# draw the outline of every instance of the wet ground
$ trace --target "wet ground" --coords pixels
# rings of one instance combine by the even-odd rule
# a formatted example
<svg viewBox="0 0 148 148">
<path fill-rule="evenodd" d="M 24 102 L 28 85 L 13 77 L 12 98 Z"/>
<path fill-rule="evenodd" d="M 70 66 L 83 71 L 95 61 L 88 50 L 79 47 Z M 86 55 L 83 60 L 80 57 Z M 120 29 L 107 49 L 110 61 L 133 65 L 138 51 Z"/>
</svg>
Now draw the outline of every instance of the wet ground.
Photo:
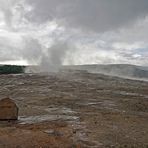
<svg viewBox="0 0 148 148">
<path fill-rule="evenodd" d="M 16 122 L 4 122 L 0 121 L 0 148 L 68 148 L 117 148 L 148 148 L 148 82 L 125 79 L 97 74 L 91 74 L 84 71 L 77 71 L 75 72 L 63 72 L 47 74 L 41 74 L 5 75 L 0 75 L 0 98 L 10 96 L 17 104 L 19 108 L 19 120 Z"/>
</svg>

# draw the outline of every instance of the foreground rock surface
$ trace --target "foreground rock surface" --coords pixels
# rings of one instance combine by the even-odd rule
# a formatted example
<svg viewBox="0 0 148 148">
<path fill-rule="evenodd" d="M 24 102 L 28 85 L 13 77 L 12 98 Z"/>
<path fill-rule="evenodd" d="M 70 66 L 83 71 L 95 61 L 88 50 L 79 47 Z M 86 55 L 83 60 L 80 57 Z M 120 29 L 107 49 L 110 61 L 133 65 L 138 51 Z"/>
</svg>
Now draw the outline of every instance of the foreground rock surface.
<svg viewBox="0 0 148 148">
<path fill-rule="evenodd" d="M 14 101 L 9 98 L 3 98 L 5 99 L 0 99 L 0 120 L 17 120 L 18 118 L 18 108 Z"/>
<path fill-rule="evenodd" d="M 2 75 L 0 78 L 0 98 L 3 98 L 8 93 L 12 94 L 11 98 L 17 103 L 20 109 L 19 112 L 19 121 L 12 123 L 4 123 L 0 122 L 0 148 L 76 148 L 148 148 L 148 142 L 148 82 L 124 79 L 97 74 L 86 73 L 82 71 L 83 72 L 72 73 L 72 72 L 56 74 L 42 75 L 35 74 L 13 75 Z"/>
</svg>

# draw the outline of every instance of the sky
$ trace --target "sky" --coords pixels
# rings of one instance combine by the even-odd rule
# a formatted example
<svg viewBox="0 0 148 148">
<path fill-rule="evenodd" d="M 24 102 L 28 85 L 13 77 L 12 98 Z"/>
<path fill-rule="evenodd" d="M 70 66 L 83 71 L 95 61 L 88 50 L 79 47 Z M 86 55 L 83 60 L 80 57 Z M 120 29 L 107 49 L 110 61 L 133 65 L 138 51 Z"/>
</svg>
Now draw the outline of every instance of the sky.
<svg viewBox="0 0 148 148">
<path fill-rule="evenodd" d="M 43 69 L 53 69 L 62 65 L 95 64 L 133 64 L 137 65 L 148 66 L 148 0 L 0 0 L 0 63 L 40 65 Z"/>
</svg>

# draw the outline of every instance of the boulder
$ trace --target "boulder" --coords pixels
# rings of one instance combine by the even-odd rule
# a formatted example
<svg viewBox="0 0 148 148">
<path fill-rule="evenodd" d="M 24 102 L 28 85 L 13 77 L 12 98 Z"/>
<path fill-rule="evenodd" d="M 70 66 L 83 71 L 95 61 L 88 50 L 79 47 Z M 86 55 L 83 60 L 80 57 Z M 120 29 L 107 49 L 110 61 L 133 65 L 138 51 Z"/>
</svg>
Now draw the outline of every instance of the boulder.
<svg viewBox="0 0 148 148">
<path fill-rule="evenodd" d="M 17 120 L 18 118 L 18 108 L 14 101 L 9 98 L 3 98 L 5 99 L 0 99 L 0 120 Z"/>
</svg>

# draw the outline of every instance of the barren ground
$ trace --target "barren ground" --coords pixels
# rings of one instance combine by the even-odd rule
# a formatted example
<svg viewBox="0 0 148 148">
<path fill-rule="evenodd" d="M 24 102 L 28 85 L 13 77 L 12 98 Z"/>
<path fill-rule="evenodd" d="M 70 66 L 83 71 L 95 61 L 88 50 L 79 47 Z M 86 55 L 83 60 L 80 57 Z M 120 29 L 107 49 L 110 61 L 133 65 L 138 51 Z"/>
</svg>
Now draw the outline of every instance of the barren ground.
<svg viewBox="0 0 148 148">
<path fill-rule="evenodd" d="M 92 74 L 84 72 L 67 73 L 62 72 L 55 74 L 46 74 L 42 75 L 36 74 L 10 75 L 0 75 L 0 98 L 10 96 L 17 104 L 19 108 L 19 120 L 16 122 L 4 122 L 0 121 L 0 148 L 148 148 L 148 82 L 124 79 L 121 78 L 105 76 L 100 74 Z"/>
</svg>

